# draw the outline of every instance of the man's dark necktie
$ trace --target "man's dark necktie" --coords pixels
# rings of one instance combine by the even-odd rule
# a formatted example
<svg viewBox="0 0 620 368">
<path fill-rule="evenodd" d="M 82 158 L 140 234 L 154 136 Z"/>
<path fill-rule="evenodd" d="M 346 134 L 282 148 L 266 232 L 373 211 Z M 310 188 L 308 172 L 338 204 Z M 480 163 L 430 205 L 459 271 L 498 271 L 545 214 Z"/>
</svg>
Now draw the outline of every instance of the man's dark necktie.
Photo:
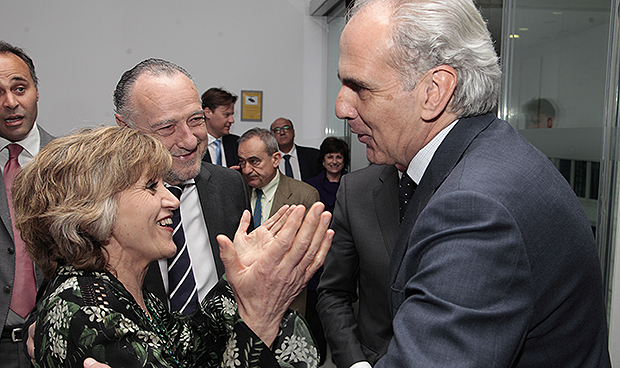
<svg viewBox="0 0 620 368">
<path fill-rule="evenodd" d="M 285 162 L 285 175 L 291 178 L 295 177 L 293 175 L 292 165 L 291 167 L 290 160 L 291 156 L 288 154 L 283 155 Z"/>
<path fill-rule="evenodd" d="M 175 256 L 168 259 L 169 298 L 171 311 L 178 311 L 184 314 L 189 314 L 194 311 L 198 303 L 197 289 L 189 253 L 181 219 L 180 207 L 172 211 L 173 240 L 177 248 L 177 252 Z M 185 186 L 169 186 L 168 188 L 179 200 Z"/>
<path fill-rule="evenodd" d="M 258 228 L 261 224 L 262 212 L 262 206 L 261 201 L 263 193 L 262 189 L 256 188 L 255 190 L 256 194 L 256 198 L 254 212 L 253 216 L 254 224 L 254 228 Z"/>
<path fill-rule="evenodd" d="M 417 184 L 410 178 L 406 172 L 403 172 L 399 185 L 399 224 L 402 223 L 406 213 L 407 207 L 411 198 L 417 187 Z"/>
</svg>

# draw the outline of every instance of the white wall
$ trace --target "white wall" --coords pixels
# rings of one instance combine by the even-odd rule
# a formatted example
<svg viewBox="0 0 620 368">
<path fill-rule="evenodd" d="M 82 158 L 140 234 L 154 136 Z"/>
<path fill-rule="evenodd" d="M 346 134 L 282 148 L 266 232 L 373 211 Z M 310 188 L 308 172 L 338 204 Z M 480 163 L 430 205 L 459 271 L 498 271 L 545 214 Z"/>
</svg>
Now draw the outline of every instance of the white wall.
<svg viewBox="0 0 620 368">
<path fill-rule="evenodd" d="M 63 134 L 78 126 L 113 123 L 112 92 L 122 73 L 145 58 L 154 57 L 167 59 L 186 68 L 194 78 L 200 93 L 213 86 L 222 86 L 237 94 L 242 90 L 263 90 L 263 122 L 240 122 L 240 106 L 237 102 L 232 133 L 240 134 L 254 126 L 268 127 L 279 116 L 290 117 L 295 124 L 298 143 L 319 147 L 324 136 L 326 109 L 325 91 L 327 26 L 324 19 L 308 16 L 309 0 L 279 0 L 127 1 L 112 0 L 103 2 L 66 0 L 47 1 L 4 1 L 0 15 L 0 39 L 24 48 L 34 60 L 40 83 L 39 124 L 55 135 Z"/>
</svg>

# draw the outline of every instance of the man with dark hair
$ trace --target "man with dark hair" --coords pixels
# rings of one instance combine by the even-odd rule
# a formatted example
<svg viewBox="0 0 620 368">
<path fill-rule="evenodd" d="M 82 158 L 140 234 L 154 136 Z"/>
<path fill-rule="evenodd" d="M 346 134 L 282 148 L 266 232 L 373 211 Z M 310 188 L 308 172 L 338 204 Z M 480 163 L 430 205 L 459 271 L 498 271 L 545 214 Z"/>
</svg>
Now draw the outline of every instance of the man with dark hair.
<svg viewBox="0 0 620 368">
<path fill-rule="evenodd" d="M 237 96 L 221 88 L 212 87 L 201 95 L 202 107 L 205 113 L 208 136 L 208 150 L 202 160 L 226 167 L 238 166 L 237 145 L 238 136 L 230 133 L 230 128 L 234 122 L 234 106 L 237 100 Z"/>
<path fill-rule="evenodd" d="M 367 159 L 376 164 L 401 164 L 417 187 L 410 200 L 392 252 L 389 274 L 390 300 L 394 334 L 385 356 L 378 361 L 375 367 L 611 367 L 600 263 L 590 223 L 573 190 L 547 157 L 524 139 L 512 126 L 494 115 L 501 88 L 501 70 L 487 26 L 472 0 L 358 0 L 351 10 L 340 40 L 339 78 L 343 83 L 336 100 L 336 116 L 347 121 L 351 129 L 366 146 Z"/>
<path fill-rule="evenodd" d="M 292 121 L 282 117 L 275 120 L 271 125 L 270 129 L 277 141 L 282 158 L 280 165 L 280 170 L 287 176 L 295 179 L 304 181 L 317 175 L 323 168 L 317 161 L 319 150 L 311 147 L 300 146 L 294 143 L 295 135 L 295 130 Z"/>
<path fill-rule="evenodd" d="M 0 148 L 0 167 L 2 171 L 5 190 L 0 190 L 0 216 L 3 220 L 0 229 L 0 241 L 4 254 L 0 259 L 0 284 L 4 291 L 0 296 L 0 324 L 3 328 L 0 340 L 0 357 L 3 367 L 30 367 L 30 362 L 24 351 L 22 340 L 27 335 L 23 325 L 35 302 L 37 287 L 43 279 L 41 271 L 36 268 L 26 252 L 25 246 L 12 222 L 12 210 L 10 188 L 13 179 L 20 169 L 32 159 L 53 137 L 36 124 L 38 111 L 37 106 L 39 97 L 38 83 L 32 59 L 21 49 L 0 40 Z"/>
</svg>

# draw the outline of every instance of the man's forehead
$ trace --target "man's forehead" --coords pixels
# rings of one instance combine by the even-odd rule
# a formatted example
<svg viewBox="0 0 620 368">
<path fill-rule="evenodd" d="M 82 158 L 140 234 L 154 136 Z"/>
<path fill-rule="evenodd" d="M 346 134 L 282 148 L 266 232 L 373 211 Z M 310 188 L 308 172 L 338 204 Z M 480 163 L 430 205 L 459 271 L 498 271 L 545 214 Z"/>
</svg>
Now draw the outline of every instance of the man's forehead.
<svg viewBox="0 0 620 368">
<path fill-rule="evenodd" d="M 202 112 L 198 93 L 193 83 L 188 78 L 181 74 L 173 76 L 156 76 L 143 74 L 137 79 L 132 91 L 130 98 L 130 102 L 139 113 L 151 116 L 153 120 L 171 119 L 176 116 L 174 119 L 187 118 L 192 115 Z M 157 116 L 155 119 L 153 115 Z"/>
<path fill-rule="evenodd" d="M 166 74 L 156 75 L 146 72 L 138 76 L 130 93 L 135 95 L 140 94 L 148 97 L 152 99 L 163 96 L 174 95 L 180 93 L 195 95 L 195 99 L 200 103 L 200 98 L 197 90 L 193 82 L 186 76 L 181 73 L 176 73 L 173 75 L 164 75 Z"/>
<path fill-rule="evenodd" d="M 287 125 L 291 125 L 289 121 L 285 119 L 278 119 L 272 123 L 272 127 Z"/>
<path fill-rule="evenodd" d="M 9 78 L 13 81 L 22 81 L 34 84 L 31 77 L 30 71 L 26 63 L 20 58 L 16 55 L 8 52 L 4 53 L 0 53 L 0 72 L 3 77 Z"/>
<path fill-rule="evenodd" d="M 259 136 L 253 136 L 239 143 L 238 151 L 245 151 L 249 154 L 255 154 L 259 152 L 266 152 L 266 145 Z"/>
<path fill-rule="evenodd" d="M 216 106 L 216 110 L 218 110 L 222 112 L 223 113 L 227 112 L 234 111 L 234 108 L 235 104 L 233 103 L 226 105 L 221 105 L 217 107 Z"/>
</svg>

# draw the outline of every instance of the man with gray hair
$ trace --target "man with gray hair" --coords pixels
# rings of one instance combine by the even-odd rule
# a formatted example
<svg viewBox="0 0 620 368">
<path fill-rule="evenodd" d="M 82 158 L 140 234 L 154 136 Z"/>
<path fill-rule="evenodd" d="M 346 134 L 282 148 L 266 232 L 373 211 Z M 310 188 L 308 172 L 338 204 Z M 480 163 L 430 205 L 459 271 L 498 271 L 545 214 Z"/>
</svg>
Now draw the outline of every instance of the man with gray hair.
<svg viewBox="0 0 620 368">
<path fill-rule="evenodd" d="M 610 367 L 600 264 L 590 224 L 571 187 L 544 155 L 491 112 L 498 102 L 501 73 L 488 30 L 472 0 L 364 0 L 355 2 L 340 40 L 339 78 L 343 84 L 336 101 L 336 116 L 347 121 L 352 131 L 365 146 L 368 159 L 375 164 L 401 164 L 417 186 L 401 224 L 390 264 L 390 298 L 394 335 L 386 355 L 375 364 L 382 367 Z"/>
<path fill-rule="evenodd" d="M 282 318 L 292 300 L 302 289 L 324 259 L 326 248 L 317 249 L 301 243 L 301 237 L 311 229 L 312 224 L 299 231 L 287 254 L 276 254 L 274 249 L 265 249 L 263 253 L 280 259 L 264 258 L 276 266 L 259 265 L 270 271 L 254 280 L 249 272 L 243 275 L 250 267 L 233 256 L 229 247 L 219 246 L 216 236 L 223 234 L 232 239 L 235 235 L 242 213 L 249 208 L 248 193 L 244 180 L 238 172 L 202 161 L 208 140 L 204 114 L 196 87 L 186 71 L 173 63 L 159 59 L 147 59 L 123 74 L 114 93 L 117 124 L 138 129 L 159 139 L 172 155 L 173 165 L 165 180 L 171 191 L 180 197 L 180 229 L 187 235 L 185 244 L 177 244 L 178 251 L 175 257 L 152 264 L 144 280 L 146 287 L 169 303 L 170 308 L 187 314 L 196 307 L 197 301 L 203 299 L 227 267 L 227 275 L 239 304 L 239 314 L 252 331 L 269 347 L 278 333 Z M 311 222 L 318 220 L 316 208 L 306 213 Z M 299 260 L 291 256 L 299 251 L 304 256 Z M 309 259 L 314 262 L 312 266 L 303 265 Z M 183 264 L 180 278 L 176 268 Z M 220 260 L 220 249 L 227 250 Z"/>
<path fill-rule="evenodd" d="M 237 172 L 219 166 L 201 162 L 207 148 L 208 141 L 204 114 L 198 93 L 188 72 L 180 66 L 161 59 L 146 59 L 123 74 L 114 92 L 117 125 L 138 129 L 152 135 L 162 142 L 172 155 L 173 164 L 165 179 L 166 184 L 180 188 L 180 212 L 184 233 L 188 235 L 187 247 L 181 250 L 174 259 L 157 261 L 152 265 L 144 282 L 173 309 L 189 315 L 195 308 L 198 301 L 203 299 L 224 273 L 224 268 L 220 258 L 216 236 L 221 233 L 233 238 L 242 214 L 249 206 L 248 192 L 242 177 Z M 176 267 L 181 266 L 180 276 L 176 277 Z"/>
</svg>

